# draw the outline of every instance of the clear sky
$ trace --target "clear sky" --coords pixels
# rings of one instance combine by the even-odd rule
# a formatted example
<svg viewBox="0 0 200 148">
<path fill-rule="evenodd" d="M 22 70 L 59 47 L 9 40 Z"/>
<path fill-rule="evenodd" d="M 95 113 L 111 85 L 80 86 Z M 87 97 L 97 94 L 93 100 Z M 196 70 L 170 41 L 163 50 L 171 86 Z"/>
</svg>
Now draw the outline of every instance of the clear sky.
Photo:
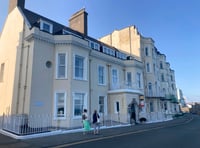
<svg viewBox="0 0 200 148">
<path fill-rule="evenodd" d="M 178 88 L 182 89 L 183 93 L 188 99 L 188 101 L 200 101 L 200 34 L 200 0 L 26 0 L 26 8 L 58 22 L 68 26 L 68 20 L 71 15 L 82 8 L 85 8 L 88 13 L 88 35 L 97 39 L 110 33 L 115 30 L 127 27 L 131 25 L 135 25 L 143 36 L 153 38 L 155 42 L 155 45 L 160 52 L 166 55 L 168 63 L 170 63 L 171 69 L 175 70 L 176 83 Z M 8 0 L 1 0 L 0 11 L 0 30 L 2 30 L 7 14 Z"/>
</svg>

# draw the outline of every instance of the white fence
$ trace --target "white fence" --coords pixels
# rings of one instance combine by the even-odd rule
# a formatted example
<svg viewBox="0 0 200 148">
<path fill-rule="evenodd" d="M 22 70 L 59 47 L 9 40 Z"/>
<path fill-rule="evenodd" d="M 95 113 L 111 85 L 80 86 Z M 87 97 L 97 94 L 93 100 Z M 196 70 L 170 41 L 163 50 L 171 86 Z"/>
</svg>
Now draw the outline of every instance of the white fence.
<svg viewBox="0 0 200 148">
<path fill-rule="evenodd" d="M 29 115 L 23 114 L 21 115 L 11 115 L 7 116 L 5 115 L 0 117 L 0 129 L 13 133 L 17 135 L 27 135 L 39 133 L 49 132 L 62 129 L 63 130 L 75 129 L 82 128 L 82 124 L 81 121 L 79 126 L 75 126 L 71 125 L 70 127 L 60 127 L 59 124 L 55 124 L 55 121 L 51 115 Z M 100 117 L 101 122 L 101 126 L 105 126 L 107 127 L 121 125 L 125 125 L 130 123 L 129 115 L 115 114 L 113 115 L 101 115 L 101 119 Z M 73 118 L 71 117 L 67 117 L 66 121 L 67 123 L 67 120 L 73 120 Z M 92 120 L 92 115 L 91 118 Z"/>
<path fill-rule="evenodd" d="M 44 132 L 48 132 L 52 130 L 51 117 L 52 116 L 46 115 L 29 116 L 25 114 L 21 114 L 23 115 L 15 115 L 5 116 L 0 117 L 1 125 L 1 129 L 5 130 L 12 133 L 19 135 L 24 135 L 38 133 Z"/>
</svg>

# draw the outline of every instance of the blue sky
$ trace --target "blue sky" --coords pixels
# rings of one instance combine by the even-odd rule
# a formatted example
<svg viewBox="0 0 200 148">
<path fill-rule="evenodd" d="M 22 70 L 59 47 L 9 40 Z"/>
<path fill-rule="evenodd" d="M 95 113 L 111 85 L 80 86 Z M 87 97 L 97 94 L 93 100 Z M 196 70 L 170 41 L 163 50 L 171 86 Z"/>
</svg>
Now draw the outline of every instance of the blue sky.
<svg viewBox="0 0 200 148">
<path fill-rule="evenodd" d="M 115 30 L 124 28 L 131 25 L 135 25 L 143 36 L 153 38 L 155 42 L 155 45 L 161 53 L 165 54 L 172 69 L 175 70 L 176 82 L 178 88 L 182 89 L 183 93 L 188 99 L 188 101 L 200 101 L 200 59 L 200 16 L 199 18 L 200 10 L 200 0 L 166 0 L 168 1 L 160 0 L 118 0 L 26 0 L 26 8 L 63 24 L 68 26 L 68 20 L 71 15 L 82 8 L 85 8 L 88 13 L 88 35 L 97 39 L 110 33 Z M 0 30 L 2 30 L 7 14 L 8 0 L 1 0 L 0 11 Z"/>
</svg>

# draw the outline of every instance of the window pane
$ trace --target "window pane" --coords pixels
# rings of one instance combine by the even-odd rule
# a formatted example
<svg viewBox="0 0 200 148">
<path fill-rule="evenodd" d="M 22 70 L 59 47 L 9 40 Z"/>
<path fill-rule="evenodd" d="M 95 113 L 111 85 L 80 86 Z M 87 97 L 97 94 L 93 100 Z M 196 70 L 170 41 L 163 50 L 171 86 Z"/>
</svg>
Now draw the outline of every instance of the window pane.
<svg viewBox="0 0 200 148">
<path fill-rule="evenodd" d="M 65 96 L 65 94 L 63 93 L 57 93 L 56 96 L 56 117 L 64 117 L 65 107 L 64 109 L 64 104 L 65 100 L 64 102 Z"/>
<path fill-rule="evenodd" d="M 139 73 L 137 73 L 137 82 L 138 88 L 141 88 L 141 74 Z"/>
<path fill-rule="evenodd" d="M 146 47 L 145 50 L 145 55 L 148 56 L 148 47 Z"/>
<path fill-rule="evenodd" d="M 99 111 L 100 113 L 104 113 L 104 96 L 100 96 L 99 99 Z"/>
<path fill-rule="evenodd" d="M 49 32 L 50 32 L 50 25 L 45 23 L 43 23 L 43 30 Z"/>
<path fill-rule="evenodd" d="M 154 112 L 154 109 L 153 102 L 150 102 L 150 112 Z"/>
<path fill-rule="evenodd" d="M 116 111 L 119 112 L 119 102 L 116 102 Z"/>
<path fill-rule="evenodd" d="M 117 71 L 118 70 L 114 69 L 112 71 L 112 79 L 114 84 L 116 84 L 118 80 Z"/>
<path fill-rule="evenodd" d="M 147 63 L 147 72 L 150 72 L 150 65 L 151 64 Z"/>
<path fill-rule="evenodd" d="M 104 84 L 104 67 L 103 66 L 99 66 L 98 71 L 99 78 L 98 76 L 99 80 L 99 84 Z"/>
<path fill-rule="evenodd" d="M 74 116 L 81 116 L 83 110 L 84 102 L 84 96 L 86 96 L 82 93 L 75 93 L 74 96 Z"/>
<path fill-rule="evenodd" d="M 65 65 L 65 54 L 63 53 L 58 54 L 59 56 L 59 65 Z"/>
<path fill-rule="evenodd" d="M 131 72 L 127 72 L 127 82 L 128 86 L 131 86 L 132 84 Z"/>
<path fill-rule="evenodd" d="M 57 77 L 60 78 L 65 78 L 66 64 L 66 54 L 64 53 L 59 53 L 58 56 L 58 68 Z"/>
<path fill-rule="evenodd" d="M 84 58 L 80 56 L 75 56 L 75 76 L 76 78 L 80 78 L 83 79 L 84 71 Z"/>
<path fill-rule="evenodd" d="M 59 66 L 58 73 L 58 77 L 60 78 L 64 78 L 65 76 L 65 67 L 63 66 Z"/>
</svg>

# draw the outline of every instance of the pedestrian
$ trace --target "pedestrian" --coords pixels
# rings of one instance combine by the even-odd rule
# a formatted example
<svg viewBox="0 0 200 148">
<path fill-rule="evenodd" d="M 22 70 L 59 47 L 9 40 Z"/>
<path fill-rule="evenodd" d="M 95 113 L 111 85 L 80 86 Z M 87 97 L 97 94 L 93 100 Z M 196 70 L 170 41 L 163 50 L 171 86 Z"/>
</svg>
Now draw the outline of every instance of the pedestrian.
<svg viewBox="0 0 200 148">
<path fill-rule="evenodd" d="M 99 134 L 100 124 L 100 117 L 98 113 L 97 114 L 97 110 L 94 110 L 93 117 L 94 130 L 94 134 Z"/>
<path fill-rule="evenodd" d="M 88 109 L 84 109 L 82 116 L 82 119 L 84 131 L 83 134 L 86 134 L 86 132 L 90 131 L 90 124 L 88 119 L 87 110 Z"/>
</svg>

